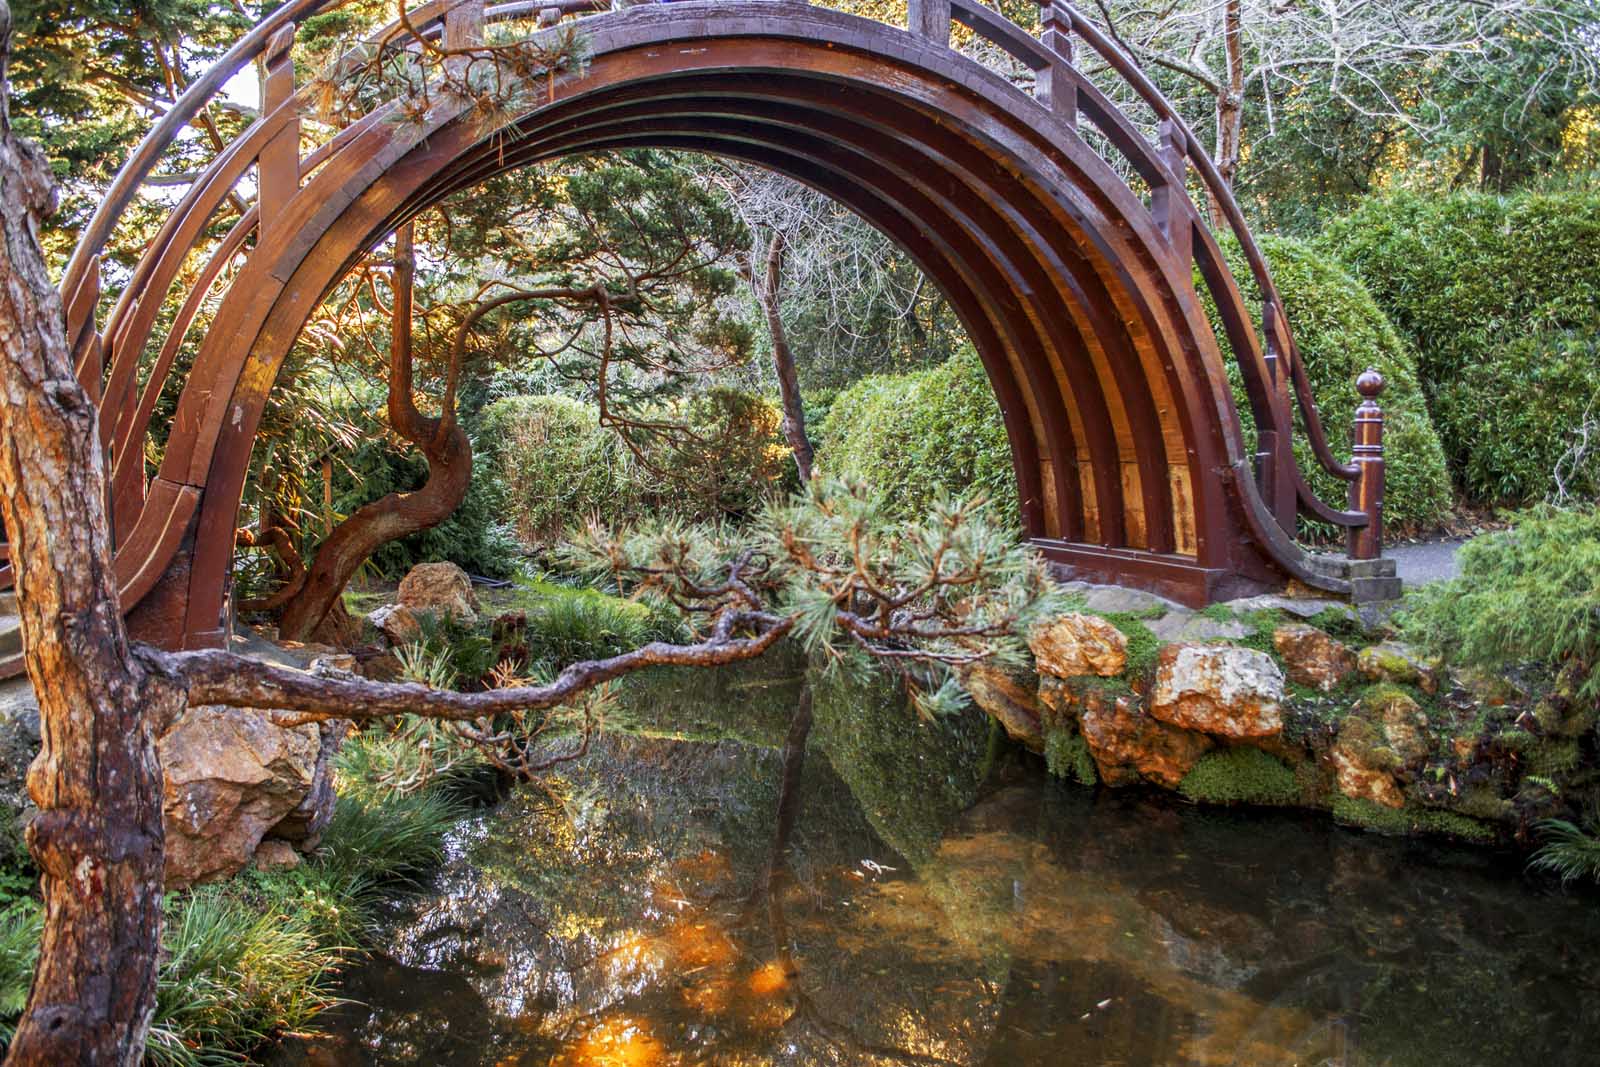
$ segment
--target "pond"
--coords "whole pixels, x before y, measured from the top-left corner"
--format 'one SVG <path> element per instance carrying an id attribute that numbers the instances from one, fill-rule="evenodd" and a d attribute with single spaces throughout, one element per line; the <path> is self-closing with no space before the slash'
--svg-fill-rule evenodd
<path id="1" fill-rule="evenodd" d="M 523 789 L 457 828 L 446 864 L 420 896 L 397 906 L 381 951 L 351 972 L 328 1038 L 288 1059 L 329 1065 L 540 1065 L 544 1067 L 744 1067 L 748 1065 L 1216 1065 L 1470 1065 L 1595 1063 L 1600 1040 L 1600 907 L 1523 878 L 1517 861 L 1453 845 L 1377 838 L 1290 813 L 1203 810 L 1158 797 L 1068 787 L 1015 760 L 990 760 L 982 721 L 919 723 L 887 689 L 841 682 L 813 685 L 815 724 L 804 749 L 783 746 L 798 683 L 773 673 L 706 683 L 668 677 L 636 693 L 633 710 L 550 790 Z M 787 859 L 773 865 L 786 777 Z"/>

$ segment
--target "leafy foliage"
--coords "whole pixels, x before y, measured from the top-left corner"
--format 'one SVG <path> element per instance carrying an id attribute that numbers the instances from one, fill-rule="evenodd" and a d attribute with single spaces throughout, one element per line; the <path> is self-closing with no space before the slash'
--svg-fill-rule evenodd
<path id="1" fill-rule="evenodd" d="M 1586 676 L 1580 693 L 1588 700 L 1600 695 L 1600 674 L 1593 670 L 1600 657 L 1600 508 L 1561 510 L 1543 507 L 1522 514 L 1511 529 L 1478 537 L 1460 549 L 1460 577 L 1420 589 L 1402 620 L 1404 630 L 1414 639 L 1460 664 L 1494 667 L 1532 661 L 1554 666 L 1572 665 Z"/>
<path id="2" fill-rule="evenodd" d="M 819 470 L 826 475 L 864 481 L 883 495 L 884 506 L 895 516 L 914 518 L 925 512 L 941 495 L 975 492 L 987 494 L 998 514 L 1016 522 L 1018 507 L 1010 447 L 991 384 L 976 353 L 968 348 L 934 369 L 903 376 L 877 376 L 864 379 L 837 395 L 819 431 Z"/>
<path id="3" fill-rule="evenodd" d="M 1585 423 L 1600 420 L 1600 327 L 1593 332 L 1553 331 L 1523 335 L 1491 348 L 1484 359 L 1471 362 L 1437 390 L 1435 408 L 1442 435 L 1467 445 L 1457 474 L 1462 488 L 1473 500 L 1516 505 L 1535 502 L 1556 492 L 1558 468 L 1565 493 L 1578 499 L 1600 500 L 1600 439 L 1583 452 L 1578 436 Z"/>
<path id="4" fill-rule="evenodd" d="M 1554 873 L 1566 884 L 1581 879 L 1600 881 L 1600 838 L 1571 822 L 1558 819 L 1549 819 L 1537 824 L 1544 842 L 1531 859 L 1530 867 Z"/>
<path id="5" fill-rule="evenodd" d="M 493 444 L 494 470 L 502 484 L 507 514 L 524 544 L 537 548 L 552 548 L 566 528 L 593 519 L 604 525 L 621 525 L 655 515 L 674 516 L 693 521 L 737 517 L 754 511 L 766 496 L 782 487 L 789 472 L 786 447 L 778 443 L 779 412 L 771 402 L 750 393 L 720 386 L 661 409 L 659 421 L 683 426 L 653 435 L 633 434 L 631 442 L 601 423 L 597 407 L 563 396 L 508 397 L 494 402 L 485 412 L 481 438 Z"/>
<path id="6" fill-rule="evenodd" d="M 1331 447 L 1339 454 L 1348 449 L 1355 406 L 1360 399 L 1353 386 L 1357 376 L 1368 367 L 1377 367 L 1388 385 L 1380 401 L 1385 413 L 1386 486 L 1385 513 L 1388 522 L 1399 527 L 1422 527 L 1438 522 L 1450 504 L 1450 487 L 1442 450 L 1419 385 L 1414 357 L 1361 283 L 1307 243 L 1288 238 L 1265 236 L 1259 242 L 1271 268 L 1273 280 L 1283 299 Z M 1295 451 L 1297 464 L 1321 499 L 1343 508 L 1348 485 L 1321 470 L 1302 430 L 1297 427 Z M 1247 307 L 1259 306 L 1260 298 L 1236 241 L 1227 240 L 1223 247 L 1234 276 L 1246 280 L 1243 291 Z M 1235 401 L 1248 430 L 1251 412 L 1241 384 L 1235 387 Z M 1206 301 L 1218 340 L 1228 343 L 1213 304 Z M 1238 382 L 1236 365 L 1229 360 L 1230 375 Z"/>
<path id="7" fill-rule="evenodd" d="M 1474 193 L 1443 195 L 1402 194 L 1369 200 L 1354 212 L 1329 224 L 1316 243 L 1348 265 L 1419 354 L 1418 367 L 1425 393 L 1433 400 L 1447 457 L 1454 470 L 1466 470 L 1482 433 L 1464 418 L 1450 418 L 1436 406 L 1441 392 L 1473 370 L 1500 357 L 1527 364 L 1528 350 L 1506 344 L 1530 335 L 1574 331 L 1581 337 L 1600 331 L 1600 194 L 1591 190 L 1501 197 Z M 1521 402 L 1521 396 L 1487 396 L 1470 406 Z M 1485 381 L 1484 385 L 1505 384 L 1519 375 L 1514 368 Z"/>

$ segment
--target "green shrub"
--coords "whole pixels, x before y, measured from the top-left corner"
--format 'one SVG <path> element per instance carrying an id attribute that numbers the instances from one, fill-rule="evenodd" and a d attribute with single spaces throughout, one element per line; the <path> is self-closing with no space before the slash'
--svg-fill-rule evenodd
<path id="1" fill-rule="evenodd" d="M 1450 486 L 1442 448 L 1430 418 L 1412 354 L 1361 283 L 1307 243 L 1287 238 L 1266 236 L 1259 240 L 1288 316 L 1331 447 L 1340 459 L 1348 458 L 1354 409 L 1360 399 L 1353 386 L 1358 375 L 1369 366 L 1378 368 L 1388 385 L 1380 401 L 1385 413 L 1386 485 L 1385 517 L 1395 527 L 1425 527 L 1440 521 L 1450 505 Z M 1321 470 L 1302 431 L 1294 442 L 1297 463 L 1317 495 L 1341 510 L 1346 505 L 1348 485 Z M 1251 448 L 1254 440 L 1249 406 L 1232 359 L 1228 368 L 1235 382 L 1235 397 Z M 1248 280 L 1249 272 L 1236 241 L 1227 241 L 1223 248 L 1235 277 Z M 1260 296 L 1252 281 L 1242 287 L 1247 307 L 1260 307 Z M 1214 331 L 1226 347 L 1227 340 L 1213 306 L 1207 301 Z"/>
<path id="2" fill-rule="evenodd" d="M 1435 410 L 1442 435 L 1466 445 L 1457 470 L 1461 488 L 1473 499 L 1492 503 L 1527 504 L 1547 497 L 1557 490 L 1556 470 L 1561 467 L 1561 486 L 1570 497 L 1592 500 L 1600 497 L 1600 426 L 1586 456 L 1573 452 L 1579 426 L 1600 419 L 1600 332 L 1554 331 L 1523 336 L 1491 349 L 1486 359 L 1470 363 L 1436 391 Z"/>
<path id="3" fill-rule="evenodd" d="M 1542 821 L 1537 825 L 1543 842 L 1530 861 L 1530 867 L 1554 873 L 1565 883 L 1582 879 L 1600 882 L 1600 839 L 1579 826 L 1565 820 L 1551 819 Z"/>
<path id="4" fill-rule="evenodd" d="M 1427 586 L 1416 592 L 1399 623 L 1408 637 L 1457 664 L 1490 668 L 1530 662 L 1575 668 L 1583 679 L 1579 693 L 1588 700 L 1600 695 L 1600 673 L 1592 670 L 1600 658 L 1600 508 L 1561 510 L 1542 506 L 1520 516 L 1511 529 L 1475 538 L 1459 551 L 1460 575 L 1452 580 Z"/>
<path id="5" fill-rule="evenodd" d="M 782 418 L 771 401 L 740 390 L 716 387 L 648 417 L 688 427 L 692 432 L 632 433 L 642 460 L 616 431 L 600 425 L 597 407 L 562 396 L 508 397 L 486 408 L 480 437 L 487 442 L 504 495 L 506 511 L 522 542 L 534 548 L 552 548 L 567 528 L 591 518 L 613 527 L 659 513 L 699 521 L 746 515 L 792 478 L 793 463 L 777 436 Z"/>
<path id="6" fill-rule="evenodd" d="M 819 431 L 818 467 L 823 474 L 866 483 L 883 494 L 891 513 L 906 517 L 922 515 L 939 496 L 982 490 L 1009 521 L 1019 521 L 1016 485 L 1009 444 L 991 384 L 976 353 L 968 348 L 939 366 L 910 375 L 866 377 L 838 395 Z"/>
<path id="7" fill-rule="evenodd" d="M 1446 195 L 1402 193 L 1369 200 L 1348 216 L 1330 222 L 1317 245 L 1346 264 L 1364 283 L 1399 331 L 1414 345 L 1424 388 L 1432 400 L 1455 381 L 1503 353 L 1515 359 L 1520 354 L 1503 346 L 1532 335 L 1568 331 L 1592 335 L 1600 326 L 1600 192 L 1592 189 L 1497 196 L 1468 191 Z M 1476 444 L 1487 435 L 1464 418 L 1438 425 L 1452 469 L 1465 470 Z M 1520 403 L 1514 394 L 1479 398 L 1477 406 Z M 1510 380 L 1504 375 L 1485 383 Z"/>
<path id="8" fill-rule="evenodd" d="M 1239 747 L 1210 752 L 1201 757 L 1179 785 L 1179 793 L 1192 800 L 1223 804 L 1285 805 L 1294 803 L 1299 798 L 1299 787 L 1293 771 L 1271 755 L 1252 747 Z"/>
<path id="9" fill-rule="evenodd" d="M 507 397 L 486 408 L 480 434 L 493 461 L 493 468 L 504 487 L 506 509 L 522 543 L 538 547 L 554 545 L 566 527 L 593 517 L 608 525 L 618 525 L 636 517 L 648 487 L 645 473 L 620 438 L 599 425 L 598 408 L 560 395 Z"/>

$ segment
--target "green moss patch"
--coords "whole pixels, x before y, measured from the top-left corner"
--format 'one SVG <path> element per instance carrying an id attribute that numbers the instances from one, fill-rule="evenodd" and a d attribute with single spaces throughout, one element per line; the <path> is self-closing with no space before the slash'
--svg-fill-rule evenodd
<path id="1" fill-rule="evenodd" d="M 1222 804 L 1241 804 L 1284 805 L 1295 803 L 1301 791 L 1293 771 L 1274 757 L 1256 748 L 1242 747 L 1210 752 L 1204 755 L 1178 786 L 1179 792 L 1190 800 Z"/>
<path id="2" fill-rule="evenodd" d="M 1396 810 L 1369 801 L 1340 796 L 1334 799 L 1331 811 L 1339 823 L 1393 835 L 1435 834 L 1484 843 L 1494 840 L 1496 835 L 1492 828 L 1463 815 L 1434 809 L 1408 808 Z"/>

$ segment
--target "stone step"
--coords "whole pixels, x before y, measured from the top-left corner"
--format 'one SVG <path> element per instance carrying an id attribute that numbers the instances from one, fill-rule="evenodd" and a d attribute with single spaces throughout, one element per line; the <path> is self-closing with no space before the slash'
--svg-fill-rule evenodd
<path id="1" fill-rule="evenodd" d="M 22 636 L 19 617 L 14 614 L 0 615 L 0 659 L 4 659 L 22 652 Z"/>

